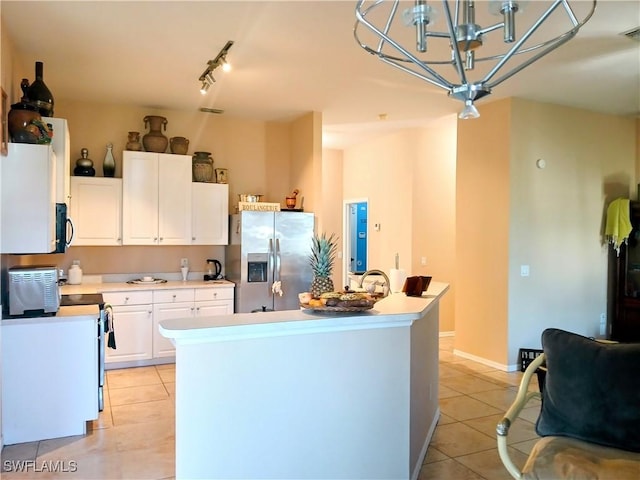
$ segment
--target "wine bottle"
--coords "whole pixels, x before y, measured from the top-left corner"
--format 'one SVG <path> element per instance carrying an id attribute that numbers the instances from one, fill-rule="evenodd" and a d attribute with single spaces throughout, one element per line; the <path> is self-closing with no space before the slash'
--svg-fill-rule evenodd
<path id="1" fill-rule="evenodd" d="M 40 114 L 43 116 L 53 117 L 54 100 L 51 92 L 43 81 L 43 62 L 35 62 L 35 81 L 28 87 L 27 94 L 29 101 L 38 108 Z"/>

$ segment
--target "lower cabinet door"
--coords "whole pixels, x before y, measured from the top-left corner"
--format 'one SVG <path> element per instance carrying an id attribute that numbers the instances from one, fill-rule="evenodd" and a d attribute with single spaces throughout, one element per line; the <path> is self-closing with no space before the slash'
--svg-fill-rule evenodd
<path id="1" fill-rule="evenodd" d="M 173 303 L 164 303 L 154 304 L 153 309 L 153 357 L 156 358 L 175 356 L 175 347 L 170 340 L 161 335 L 159 331 L 159 324 L 164 320 L 180 318 L 192 318 L 194 315 L 194 306 L 193 302 L 177 302 Z"/>
<path id="2" fill-rule="evenodd" d="M 106 347 L 105 352 L 105 363 L 123 362 L 152 359 L 152 318 L 153 310 L 151 304 L 143 304 L 141 305 L 113 305 L 114 321 L 114 331 L 116 343 L 116 350 Z"/>
<path id="3" fill-rule="evenodd" d="M 196 302 L 195 305 L 195 317 L 213 316 L 220 315 L 233 314 L 233 300 L 222 300 L 220 301 Z"/>

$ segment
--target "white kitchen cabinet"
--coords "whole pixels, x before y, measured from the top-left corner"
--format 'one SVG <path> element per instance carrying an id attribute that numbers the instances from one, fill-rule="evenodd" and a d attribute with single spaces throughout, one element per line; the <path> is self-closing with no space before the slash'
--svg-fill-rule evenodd
<path id="1" fill-rule="evenodd" d="M 192 182 L 192 233 L 191 244 L 196 245 L 228 245 L 228 228 L 229 220 L 228 201 L 229 189 L 227 184 L 218 184 L 198 182 Z"/>
<path id="2" fill-rule="evenodd" d="M 160 322 L 168 319 L 183 318 L 192 318 L 194 315 L 194 289 L 176 289 L 174 290 L 157 290 L 153 292 L 154 303 L 153 308 L 153 358 L 171 357 L 175 356 L 175 347 L 170 340 L 162 336 L 159 331 L 159 326 Z"/>
<path id="3" fill-rule="evenodd" d="M 114 311 L 114 329 L 117 349 L 106 348 L 106 365 L 118 363 L 117 368 L 123 366 L 146 365 L 158 363 L 155 359 L 175 357 L 175 348 L 171 341 L 161 335 L 159 331 L 159 324 L 165 320 L 179 318 L 188 319 L 199 316 L 210 316 L 230 314 L 234 313 L 234 286 L 215 286 L 217 287 L 192 288 L 159 288 L 151 290 L 138 290 L 103 292 L 104 301 L 112 306 Z"/>
<path id="4" fill-rule="evenodd" d="M 5 445 L 85 434 L 87 422 L 98 418 L 98 347 L 96 339 L 96 314 L 64 317 L 48 317 L 6 320 L 2 320 L 2 352 L 1 373 L 3 385 L 2 392 L 2 432 Z"/>
<path id="5" fill-rule="evenodd" d="M 222 287 L 220 288 L 207 288 L 195 289 L 195 316 L 210 316 L 232 314 L 234 313 L 234 287 Z"/>
<path id="6" fill-rule="evenodd" d="M 123 151 L 123 204 L 122 223 L 123 245 L 191 245 L 191 193 L 192 161 L 190 156 L 147 152 Z"/>
<path id="7" fill-rule="evenodd" d="M 74 176 L 71 180 L 70 216 L 74 225 L 73 245 L 82 246 L 116 246 L 122 244 L 121 226 L 122 222 L 122 179 L 114 178 Z"/>
<path id="8" fill-rule="evenodd" d="M 53 136 L 51 141 L 51 145 L 56 157 L 56 203 L 69 203 L 70 191 L 70 140 L 68 124 L 66 119 L 51 117 L 42 117 L 43 122 L 51 125 L 53 129 Z"/>
<path id="9" fill-rule="evenodd" d="M 34 254 L 50 253 L 56 250 L 56 236 L 55 177 L 56 158 L 50 145 L 40 145 L 16 143 L 8 143 L 8 156 L 0 158 L 1 197 L 0 218 L 1 242 L 1 253 Z"/>
<path id="10" fill-rule="evenodd" d="M 153 337 L 152 333 L 153 321 L 152 291 L 132 291 L 130 292 L 103 292 L 104 301 L 112 306 L 114 317 L 114 331 L 116 343 L 116 349 L 106 348 L 105 363 L 130 362 L 152 359 L 153 355 Z"/>

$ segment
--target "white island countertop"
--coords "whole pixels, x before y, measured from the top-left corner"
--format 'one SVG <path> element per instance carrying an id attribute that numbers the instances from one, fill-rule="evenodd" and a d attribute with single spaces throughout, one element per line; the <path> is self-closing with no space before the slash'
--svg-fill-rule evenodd
<path id="1" fill-rule="evenodd" d="M 203 317 L 172 319 L 160 322 L 160 332 L 163 336 L 174 340 L 176 344 L 185 343 L 203 343 L 243 339 L 326 332 L 326 331 L 367 329 L 409 325 L 425 315 L 448 289 L 449 284 L 432 281 L 427 291 L 420 297 L 411 297 L 401 293 L 391 294 L 377 302 L 372 309 L 363 312 L 351 313 L 320 313 L 308 310 L 294 310 L 248 313 Z"/>
<path id="2" fill-rule="evenodd" d="M 409 297 L 402 293 L 394 293 L 378 301 L 373 308 L 364 312 L 331 314 L 300 310 L 264 312 L 194 318 L 168 319 L 160 322 L 160 333 L 174 342 L 176 347 L 176 479 L 251 479 L 276 480 L 325 479 L 367 479 L 408 480 L 417 478 L 438 419 L 438 350 L 439 301 L 449 287 L 446 283 L 433 282 L 421 297 Z"/>

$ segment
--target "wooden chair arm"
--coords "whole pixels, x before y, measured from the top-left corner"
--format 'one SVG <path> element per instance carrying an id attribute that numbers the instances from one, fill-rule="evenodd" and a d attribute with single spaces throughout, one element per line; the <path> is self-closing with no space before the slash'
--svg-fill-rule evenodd
<path id="1" fill-rule="evenodd" d="M 532 398 L 541 398 L 540 392 L 531 392 L 528 390 L 530 382 L 533 376 L 545 361 L 544 354 L 541 354 L 532 361 L 525 371 L 518 390 L 516 397 L 502 419 L 497 425 L 496 429 L 497 437 L 498 449 L 501 460 L 512 477 L 516 479 L 521 479 L 522 475 L 521 471 L 513 462 L 508 454 L 507 443 L 507 439 L 510 427 L 518 417 L 521 411 Z"/>

